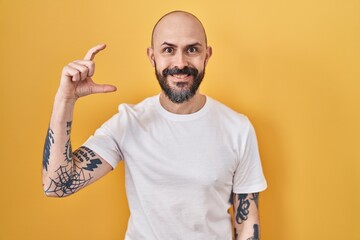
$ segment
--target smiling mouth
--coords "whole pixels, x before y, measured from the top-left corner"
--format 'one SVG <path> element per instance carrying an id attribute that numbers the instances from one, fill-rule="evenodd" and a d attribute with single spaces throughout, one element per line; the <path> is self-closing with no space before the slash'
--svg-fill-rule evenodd
<path id="1" fill-rule="evenodd" d="M 176 78 L 179 79 L 184 79 L 188 77 L 189 76 L 191 75 L 189 74 L 172 74 L 171 76 Z"/>

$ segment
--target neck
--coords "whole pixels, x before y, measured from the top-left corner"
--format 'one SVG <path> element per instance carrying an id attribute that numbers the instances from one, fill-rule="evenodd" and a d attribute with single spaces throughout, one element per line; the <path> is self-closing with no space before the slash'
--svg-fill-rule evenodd
<path id="1" fill-rule="evenodd" d="M 204 106 L 206 101 L 206 97 L 198 92 L 190 99 L 187 101 L 183 103 L 177 104 L 172 102 L 164 93 L 165 92 L 161 92 L 160 97 L 160 104 L 161 104 L 163 108 L 172 113 L 179 114 L 189 114 L 194 113 L 198 111 Z"/>

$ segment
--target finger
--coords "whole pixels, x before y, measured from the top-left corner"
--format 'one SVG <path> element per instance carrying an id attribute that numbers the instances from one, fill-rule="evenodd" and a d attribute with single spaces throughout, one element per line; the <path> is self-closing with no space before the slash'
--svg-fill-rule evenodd
<path id="1" fill-rule="evenodd" d="M 88 69 L 88 76 L 90 77 L 94 75 L 95 67 L 95 63 L 93 61 L 85 60 L 77 60 L 73 62 L 83 65 L 85 65 Z"/>
<path id="2" fill-rule="evenodd" d="M 106 46 L 105 44 L 100 44 L 90 49 L 87 53 L 84 58 L 84 60 L 93 60 L 96 54 L 107 47 Z"/>
<path id="3" fill-rule="evenodd" d="M 113 92 L 117 90 L 116 86 L 107 84 L 95 84 L 91 86 L 91 93 L 106 93 Z"/>
<path id="4" fill-rule="evenodd" d="M 80 79 L 80 72 L 76 69 L 68 65 L 64 67 L 63 71 L 63 75 L 67 77 L 72 81 L 79 81 Z"/>
<path id="5" fill-rule="evenodd" d="M 83 80 L 85 80 L 88 76 L 88 74 L 89 70 L 87 66 L 80 64 L 79 64 L 75 62 L 70 62 L 72 63 L 67 64 L 71 67 L 79 71 L 80 75 L 80 79 Z"/>

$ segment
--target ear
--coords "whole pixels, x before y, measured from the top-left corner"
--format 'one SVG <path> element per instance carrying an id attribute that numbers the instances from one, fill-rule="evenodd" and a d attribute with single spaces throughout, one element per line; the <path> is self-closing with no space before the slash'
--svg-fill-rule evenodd
<path id="1" fill-rule="evenodd" d="M 153 67 L 155 67 L 154 51 L 153 48 L 149 47 L 147 49 L 147 55 L 149 59 L 151 64 L 152 64 Z"/>
<path id="2" fill-rule="evenodd" d="M 205 67 L 206 66 L 209 60 L 212 55 L 212 47 L 210 46 L 208 46 L 206 50 Z"/>

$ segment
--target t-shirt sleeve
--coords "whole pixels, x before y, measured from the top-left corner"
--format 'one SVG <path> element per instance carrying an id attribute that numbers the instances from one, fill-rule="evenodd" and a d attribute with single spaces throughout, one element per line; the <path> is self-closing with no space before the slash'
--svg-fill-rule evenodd
<path id="1" fill-rule="evenodd" d="M 119 139 L 121 139 L 121 130 L 119 130 L 119 112 L 107 121 L 99 128 L 95 131 L 94 135 L 90 136 L 87 140 L 83 145 L 91 149 L 101 157 L 107 162 L 114 168 L 116 167 L 119 161 L 123 159 L 123 156 L 119 144 Z"/>
<path id="2" fill-rule="evenodd" d="M 262 170 L 261 162 L 259 154 L 258 145 L 256 136 L 255 131 L 250 121 L 247 121 L 247 127 L 245 128 L 243 136 L 239 138 L 240 152 L 239 157 L 234 176 L 233 193 L 248 193 L 261 192 L 267 188 L 267 183 Z"/>

